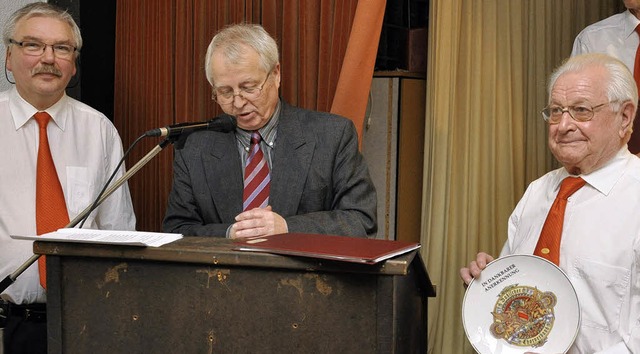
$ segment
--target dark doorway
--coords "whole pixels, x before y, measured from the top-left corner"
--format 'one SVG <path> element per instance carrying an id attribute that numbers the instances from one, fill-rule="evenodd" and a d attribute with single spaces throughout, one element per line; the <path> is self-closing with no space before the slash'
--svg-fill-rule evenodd
<path id="1" fill-rule="evenodd" d="M 93 0 L 49 0 L 49 2 L 66 9 L 72 14 L 81 30 L 83 41 L 83 45 L 78 63 L 78 73 L 71 82 L 67 94 L 87 104 L 105 114 L 109 119 L 113 120 L 114 102 L 115 37 L 116 18 L 116 0 L 97 1 Z"/>

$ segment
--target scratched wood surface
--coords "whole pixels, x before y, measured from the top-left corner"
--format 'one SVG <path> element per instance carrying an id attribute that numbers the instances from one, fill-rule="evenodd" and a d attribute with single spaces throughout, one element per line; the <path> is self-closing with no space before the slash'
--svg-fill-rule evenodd
<path id="1" fill-rule="evenodd" d="M 36 252 L 48 255 L 48 306 L 49 348 L 52 353 L 378 353 L 426 352 L 426 325 L 427 305 L 422 262 L 417 262 L 415 253 L 374 266 L 234 251 L 230 240 L 188 237 L 176 243 L 155 249 L 62 243 L 36 242 L 34 248 Z"/>

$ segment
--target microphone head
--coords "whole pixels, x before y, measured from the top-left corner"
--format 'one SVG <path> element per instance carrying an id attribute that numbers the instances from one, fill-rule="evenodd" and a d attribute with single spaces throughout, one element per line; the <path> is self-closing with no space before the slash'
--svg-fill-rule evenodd
<path id="1" fill-rule="evenodd" d="M 207 121 L 204 129 L 201 125 L 198 130 L 216 131 L 219 132 L 226 133 L 234 131 L 237 125 L 237 121 L 234 117 L 227 115 L 216 117 Z M 179 136 L 174 142 L 175 149 L 182 149 L 187 139 L 191 132 L 182 132 Z"/>
<path id="2" fill-rule="evenodd" d="M 236 129 L 237 124 L 237 120 L 233 116 L 227 115 L 222 115 L 224 116 L 214 118 L 209 121 L 208 124 L 207 130 L 210 130 L 222 132 L 230 132 Z"/>

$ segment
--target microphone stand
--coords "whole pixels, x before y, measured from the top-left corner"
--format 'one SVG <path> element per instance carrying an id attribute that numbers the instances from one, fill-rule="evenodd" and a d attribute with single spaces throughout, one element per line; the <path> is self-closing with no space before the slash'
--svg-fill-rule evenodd
<path id="1" fill-rule="evenodd" d="M 169 144 L 174 142 L 178 137 L 168 137 L 158 144 L 121 177 L 113 183 L 111 187 L 105 191 L 97 202 L 91 204 L 74 218 L 65 228 L 70 228 L 74 227 L 86 216 L 98 206 L 107 198 L 151 160 Z M 19 275 L 20 275 L 40 257 L 40 255 L 34 254 L 25 262 L 12 273 L 0 282 L 0 293 L 1 293 L 12 284 L 13 284 Z"/>

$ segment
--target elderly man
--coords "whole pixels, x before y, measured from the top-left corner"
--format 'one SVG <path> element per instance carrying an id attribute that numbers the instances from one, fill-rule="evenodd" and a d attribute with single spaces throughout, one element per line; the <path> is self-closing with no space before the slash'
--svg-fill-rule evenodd
<path id="1" fill-rule="evenodd" d="M 626 145 L 631 133 L 638 95 L 633 77 L 623 63 L 605 54 L 587 54 L 569 58 L 551 76 L 549 86 L 549 105 L 541 112 L 549 125 L 549 148 L 563 167 L 550 172 L 531 183 L 510 217 L 508 228 L 508 239 L 499 255 L 524 254 L 535 254 L 554 262 L 567 274 L 576 290 L 581 307 L 582 320 L 578 335 L 569 353 L 640 353 L 640 159 L 629 152 Z M 469 266 L 460 270 L 461 277 L 466 284 L 479 275 L 493 257 L 480 251 Z M 550 220 L 555 217 L 556 195 L 564 194 L 570 184 L 572 189 L 565 198 L 564 219 L 556 220 L 557 239 L 550 242 L 553 226 Z"/>
<path id="2" fill-rule="evenodd" d="M 228 27 L 216 34 L 210 44 L 206 56 L 206 75 L 213 89 L 213 98 L 225 113 L 236 118 L 238 127 L 235 131 L 226 133 L 207 131 L 192 133 L 182 148 L 175 151 L 174 179 L 163 227 L 165 231 L 191 235 L 239 237 L 261 236 L 290 232 L 317 233 L 365 237 L 375 235 L 377 229 L 375 191 L 365 162 L 358 150 L 357 135 L 353 123 L 345 118 L 327 113 L 316 112 L 293 107 L 280 100 L 278 91 L 281 75 L 278 50 L 275 40 L 259 25 L 241 24 Z"/>

